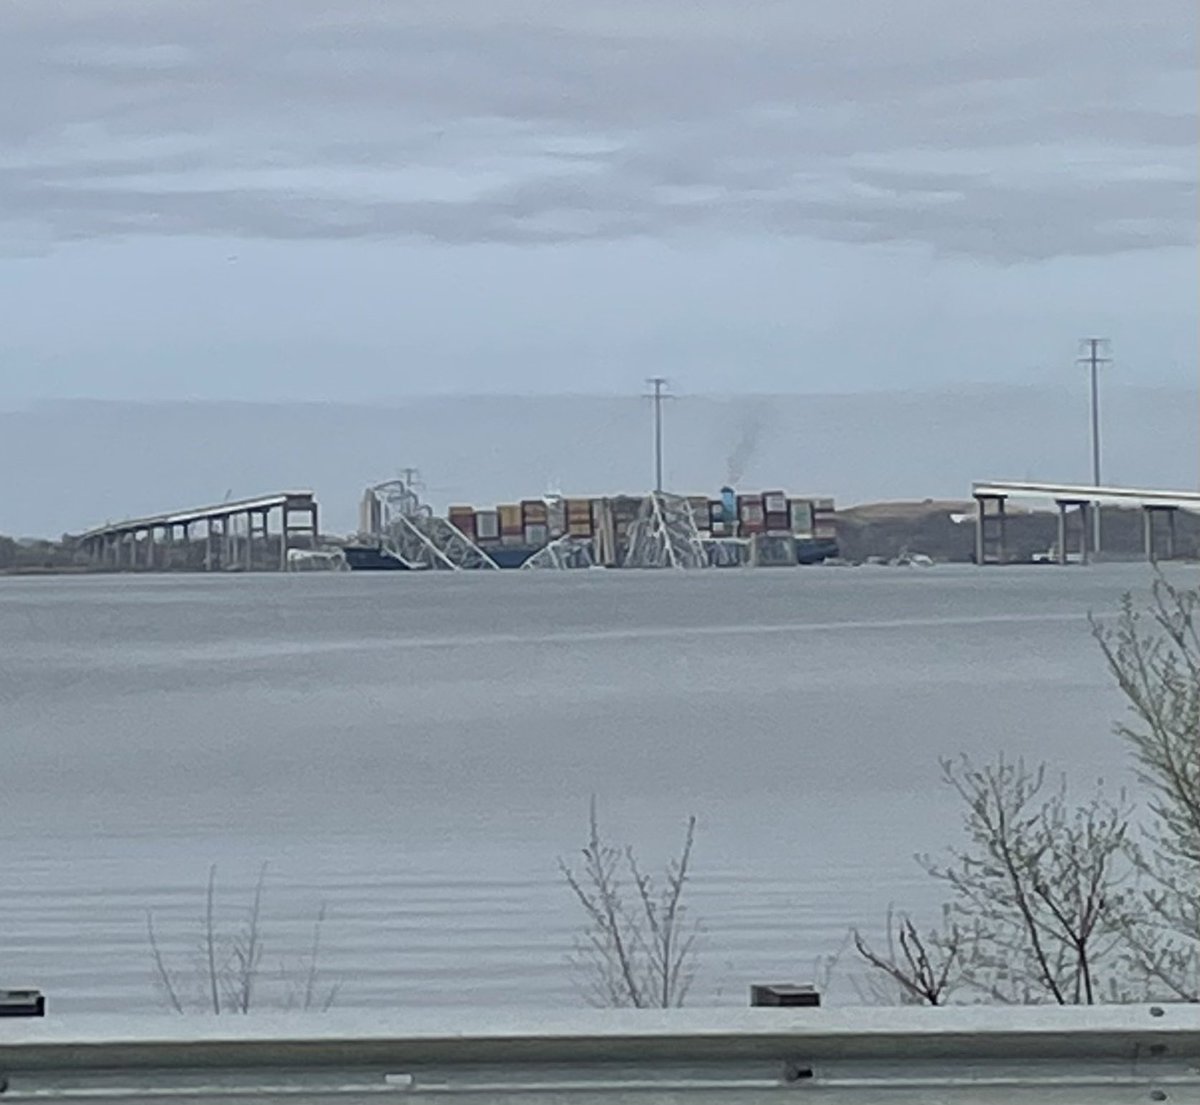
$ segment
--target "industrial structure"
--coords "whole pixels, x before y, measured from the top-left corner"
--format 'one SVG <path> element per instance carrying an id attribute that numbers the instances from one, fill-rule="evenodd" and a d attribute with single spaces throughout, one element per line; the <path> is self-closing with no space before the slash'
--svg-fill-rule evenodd
<path id="1" fill-rule="evenodd" d="M 986 481 L 973 484 L 973 496 L 976 502 L 976 564 L 1001 564 L 1009 562 L 1006 528 L 1008 499 L 1012 498 L 1054 501 L 1058 511 L 1058 532 L 1052 558 L 1061 564 L 1072 562 L 1086 563 L 1097 553 L 1093 512 L 1105 505 L 1141 509 L 1143 522 L 1143 546 L 1146 559 L 1152 562 L 1176 557 L 1175 520 L 1179 510 L 1200 512 L 1200 492 L 1138 489 L 1082 485 L 997 481 Z"/>
<path id="2" fill-rule="evenodd" d="M 288 491 L 198 508 L 126 520 L 95 527 L 76 537 L 76 546 L 84 552 L 90 564 L 96 568 L 158 570 L 186 569 L 219 570 L 287 570 L 293 550 L 315 551 L 319 544 L 318 506 L 311 491 Z"/>
<path id="3" fill-rule="evenodd" d="M 790 499 L 783 491 L 740 495 L 727 487 L 717 499 L 656 491 L 638 496 L 567 497 L 554 495 L 481 509 L 452 505 L 444 518 L 437 515 L 418 493 L 414 469 L 405 475 L 367 488 L 360 504 L 359 534 L 343 551 L 351 568 L 375 570 L 449 570 L 513 568 L 563 570 L 598 567 L 695 569 L 739 565 L 791 565 L 817 561 L 837 554 L 831 499 Z"/>

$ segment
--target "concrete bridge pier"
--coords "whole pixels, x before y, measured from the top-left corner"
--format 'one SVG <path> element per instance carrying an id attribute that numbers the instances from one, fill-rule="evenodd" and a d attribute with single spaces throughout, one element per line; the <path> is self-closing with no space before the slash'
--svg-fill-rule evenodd
<path id="1" fill-rule="evenodd" d="M 995 494 L 977 494 L 975 496 L 977 506 L 975 563 L 980 565 L 987 564 L 1002 564 L 1007 562 L 1006 531 L 1006 496 Z"/>
<path id="2" fill-rule="evenodd" d="M 1172 506 L 1146 505 L 1143 508 L 1143 525 L 1145 556 L 1149 562 L 1154 563 L 1161 559 L 1174 560 L 1176 545 L 1176 516 L 1177 508 Z M 1156 532 L 1161 528 L 1157 524 L 1157 517 L 1165 514 L 1166 524 L 1165 556 L 1160 556 Z"/>
<path id="3" fill-rule="evenodd" d="M 287 562 L 288 548 L 295 547 L 293 539 L 298 536 L 305 538 L 305 547 L 314 551 L 319 547 L 319 528 L 318 507 L 315 500 L 311 499 L 304 503 L 296 504 L 290 501 L 282 508 L 282 533 L 280 545 L 280 570 L 287 570 Z"/>
<path id="4" fill-rule="evenodd" d="M 1070 562 L 1069 522 L 1070 512 L 1073 507 L 1079 520 L 1079 555 L 1080 563 L 1085 564 L 1089 562 L 1091 553 L 1090 545 L 1092 504 L 1089 500 L 1069 499 L 1057 499 L 1058 519 L 1056 552 L 1059 565 L 1066 565 Z"/>

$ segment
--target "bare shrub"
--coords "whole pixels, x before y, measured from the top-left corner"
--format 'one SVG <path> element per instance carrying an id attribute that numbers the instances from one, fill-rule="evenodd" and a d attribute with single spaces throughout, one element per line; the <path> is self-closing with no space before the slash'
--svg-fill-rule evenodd
<path id="1" fill-rule="evenodd" d="M 152 913 L 147 913 L 147 934 L 156 980 L 166 1004 L 178 1014 L 193 1010 L 215 1014 L 232 1013 L 247 1014 L 264 1001 L 261 992 L 265 979 L 263 915 L 267 870 L 266 863 L 260 869 L 249 900 L 236 924 L 223 926 L 218 919 L 217 866 L 211 865 L 206 887 L 200 939 L 194 956 L 188 966 L 172 968 L 164 955 Z M 328 1010 L 337 996 L 337 986 L 325 987 L 320 980 L 318 964 L 326 907 L 322 905 L 315 920 L 310 950 L 298 969 L 281 963 L 279 975 L 284 995 L 268 995 L 265 1003 L 276 1007 Z"/>
<path id="2" fill-rule="evenodd" d="M 898 985 L 903 999 L 941 1005 L 953 990 L 965 990 L 977 1000 L 1026 1003 L 1091 1004 L 1128 994 L 1129 985 L 1120 954 L 1131 900 L 1127 839 L 1130 809 L 1124 798 L 1111 802 L 1100 789 L 1080 804 L 1072 805 L 1064 782 L 1047 788 L 1045 767 L 1004 760 L 980 768 L 965 757 L 942 762 L 943 780 L 963 799 L 966 844 L 949 850 L 945 858 L 919 857 L 922 867 L 949 890 L 943 926 L 923 936 L 907 916 L 889 917 L 887 952 L 877 951 L 859 935 L 855 944 L 863 959 Z"/>
<path id="3" fill-rule="evenodd" d="M 1133 753 L 1138 778 L 1149 794 L 1148 817 L 1129 849 L 1139 876 L 1136 909 L 1131 911 L 1126 928 L 1125 950 L 1131 969 L 1148 980 L 1156 996 L 1193 1002 L 1200 1001 L 1200 628 L 1200 590 L 1178 588 L 1161 575 L 1154 583 L 1148 604 L 1141 610 L 1127 594 L 1114 625 L 1092 619 L 1093 632 L 1131 715 L 1115 728 Z"/>
<path id="4" fill-rule="evenodd" d="M 604 840 L 599 829 L 595 800 L 590 805 L 588 842 L 577 871 L 560 859 L 559 866 L 564 879 L 586 914 L 586 927 L 577 943 L 573 959 L 589 1001 L 598 1006 L 667 1008 L 683 1006 L 695 974 L 697 926 L 688 916 L 683 896 L 689 877 L 696 819 L 689 817 L 680 853 L 670 860 L 658 882 L 643 869 L 632 847 L 619 847 Z"/>
<path id="5" fill-rule="evenodd" d="M 1092 630 L 1129 713 L 1115 728 L 1129 749 L 1147 802 L 1136 831 L 1129 827 L 1135 810 L 1123 797 L 1113 803 L 1099 791 L 1082 803 L 1071 805 L 1064 784 L 1047 792 L 1044 769 L 1004 762 L 980 769 L 965 760 L 943 764 L 943 776 L 965 802 L 968 844 L 943 861 L 923 857 L 924 869 L 948 886 L 952 925 L 918 944 L 911 924 L 904 918 L 897 937 L 890 919 L 887 951 L 877 951 L 859 938 L 859 955 L 907 994 L 933 1004 L 959 985 L 983 1000 L 1072 1003 L 1145 999 L 1200 1000 L 1200 590 L 1178 587 L 1160 574 L 1143 606 L 1127 593 L 1113 622 L 1092 618 Z M 958 953 L 942 990 L 929 952 L 951 947 Z"/>
<path id="6" fill-rule="evenodd" d="M 880 1004 L 911 1004 L 944 1005 L 959 982 L 964 939 L 962 932 L 949 918 L 949 909 L 944 910 L 944 927 L 940 930 L 934 929 L 922 935 L 908 914 L 898 914 L 889 906 L 886 919 L 884 948 L 877 952 L 857 928 L 852 934 L 854 946 L 861 958 L 885 977 L 880 986 L 872 977 L 864 983 L 856 983 L 860 998 Z"/>

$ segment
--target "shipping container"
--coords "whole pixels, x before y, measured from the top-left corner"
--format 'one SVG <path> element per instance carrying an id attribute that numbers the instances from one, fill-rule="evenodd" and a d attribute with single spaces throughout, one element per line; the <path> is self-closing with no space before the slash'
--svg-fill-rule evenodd
<path id="1" fill-rule="evenodd" d="M 521 503 L 522 519 L 524 524 L 546 524 L 548 519 L 547 504 L 541 500 L 526 500 Z"/>
<path id="2" fill-rule="evenodd" d="M 523 537 L 522 509 L 519 505 L 506 504 L 498 507 L 499 524 L 501 536 L 516 536 Z"/>
<path id="3" fill-rule="evenodd" d="M 637 518 L 643 506 L 644 499 L 639 497 L 620 496 L 610 500 L 612 515 L 615 522 L 628 522 Z"/>
<path id="4" fill-rule="evenodd" d="M 476 537 L 475 509 L 468 507 L 450 507 L 447 515 L 449 523 L 455 527 L 472 540 Z"/>
<path id="5" fill-rule="evenodd" d="M 786 514 L 788 510 L 787 495 L 781 491 L 770 491 L 763 493 L 762 497 L 765 513 L 769 515 Z"/>
<path id="6" fill-rule="evenodd" d="M 836 538 L 837 534 L 836 518 L 834 514 L 834 500 L 827 498 L 813 500 L 813 536 L 820 538 Z"/>
<path id="7" fill-rule="evenodd" d="M 790 534 L 790 516 L 787 510 L 780 512 L 774 512 L 768 511 L 765 515 L 765 531 L 770 534 Z"/>
<path id="8" fill-rule="evenodd" d="M 810 536 L 813 532 L 813 513 L 812 504 L 809 500 L 799 499 L 791 499 L 790 504 L 791 531 L 797 536 Z"/>
<path id="9" fill-rule="evenodd" d="M 540 548 L 548 544 L 549 536 L 547 525 L 540 523 L 530 523 L 525 526 L 524 531 L 525 541 L 528 546 L 533 547 Z"/>
<path id="10" fill-rule="evenodd" d="M 764 525 L 764 518 L 761 496 L 739 496 L 738 502 L 739 516 L 739 535 L 747 535 L 762 532 Z"/>
<path id="11" fill-rule="evenodd" d="M 566 503 L 566 530 L 570 535 L 578 537 L 591 537 L 594 531 L 593 510 L 593 501 L 588 499 L 568 499 Z"/>
<path id="12" fill-rule="evenodd" d="M 499 520 L 498 513 L 492 509 L 488 511 L 478 511 L 475 515 L 476 538 L 480 540 L 497 540 L 500 535 Z"/>

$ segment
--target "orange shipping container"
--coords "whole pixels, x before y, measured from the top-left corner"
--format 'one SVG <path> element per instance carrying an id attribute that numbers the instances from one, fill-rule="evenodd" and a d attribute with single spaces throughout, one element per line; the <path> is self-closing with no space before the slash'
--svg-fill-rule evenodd
<path id="1" fill-rule="evenodd" d="M 522 511 L 520 505 L 500 505 L 497 511 L 499 518 L 501 536 L 523 536 Z"/>

